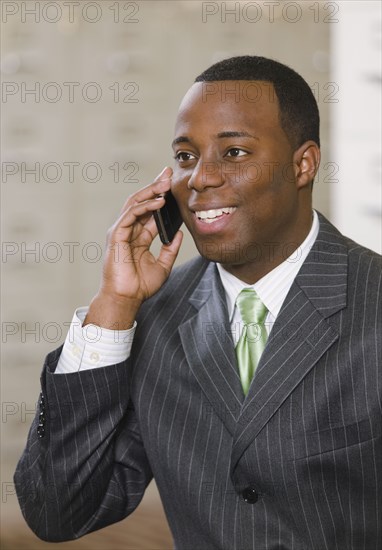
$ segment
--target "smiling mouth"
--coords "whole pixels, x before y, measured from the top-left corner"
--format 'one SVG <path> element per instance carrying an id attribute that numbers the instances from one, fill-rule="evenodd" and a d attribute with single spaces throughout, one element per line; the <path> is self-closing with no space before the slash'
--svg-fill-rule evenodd
<path id="1" fill-rule="evenodd" d="M 196 217 L 201 221 L 205 223 L 212 223 L 217 220 L 222 218 L 222 217 L 233 213 L 236 209 L 236 207 L 223 207 L 225 208 L 214 209 L 202 211 L 195 211 Z"/>

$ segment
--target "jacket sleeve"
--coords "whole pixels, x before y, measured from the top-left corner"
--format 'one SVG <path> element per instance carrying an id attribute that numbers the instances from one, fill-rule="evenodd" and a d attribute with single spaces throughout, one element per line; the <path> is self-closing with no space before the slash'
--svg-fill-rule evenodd
<path id="1" fill-rule="evenodd" d="M 128 368 L 126 362 L 70 374 L 53 374 L 61 352 L 61 347 L 47 356 L 41 378 L 42 389 L 36 415 L 29 432 L 26 447 L 17 466 L 14 478 L 16 490 L 22 512 L 28 524 L 37 536 L 44 540 L 57 542 L 74 539 L 123 519 L 133 511 L 139 503 L 152 476 L 151 469 L 141 439 L 134 409 L 129 396 Z"/>

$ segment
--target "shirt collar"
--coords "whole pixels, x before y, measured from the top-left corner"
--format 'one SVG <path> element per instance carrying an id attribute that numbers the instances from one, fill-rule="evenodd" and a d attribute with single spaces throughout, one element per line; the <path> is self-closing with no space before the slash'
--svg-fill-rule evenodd
<path id="1" fill-rule="evenodd" d="M 301 245 L 284 261 L 263 277 L 253 285 L 249 285 L 228 272 L 224 268 L 221 264 L 217 264 L 217 268 L 225 291 L 230 322 L 231 322 L 234 314 L 236 300 L 238 295 L 243 288 L 253 288 L 274 319 L 276 318 L 296 276 L 312 247 L 317 237 L 319 229 L 319 222 L 317 213 L 313 209 L 313 219 L 310 231 Z"/>

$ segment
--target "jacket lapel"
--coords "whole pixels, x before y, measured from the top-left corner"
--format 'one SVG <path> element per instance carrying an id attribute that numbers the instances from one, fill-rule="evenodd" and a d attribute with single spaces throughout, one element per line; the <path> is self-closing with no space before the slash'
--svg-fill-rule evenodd
<path id="1" fill-rule="evenodd" d="M 295 280 L 275 322 L 259 364 L 236 426 L 232 456 L 232 468 L 234 468 L 244 451 L 295 388 L 313 367 L 326 351 L 338 338 L 338 334 L 329 323 L 327 318 L 346 306 L 347 278 L 347 250 L 342 236 L 323 216 L 319 215 L 320 229 L 317 239 Z"/>
<path id="2" fill-rule="evenodd" d="M 197 309 L 197 313 L 179 327 L 179 333 L 189 366 L 211 405 L 226 427 L 233 436 L 237 421 L 241 410 L 243 395 L 236 362 L 236 357 L 229 322 L 226 301 L 223 287 L 215 265 L 211 263 L 188 301 Z"/>

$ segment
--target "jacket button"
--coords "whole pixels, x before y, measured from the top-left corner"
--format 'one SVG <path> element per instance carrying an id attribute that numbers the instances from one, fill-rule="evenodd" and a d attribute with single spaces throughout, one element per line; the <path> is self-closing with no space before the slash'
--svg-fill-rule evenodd
<path id="1" fill-rule="evenodd" d="M 253 504 L 257 502 L 258 498 L 258 494 L 254 488 L 252 487 L 248 487 L 243 490 L 242 495 L 244 501 L 250 504 Z"/>
<path id="2" fill-rule="evenodd" d="M 43 425 L 39 424 L 37 429 L 37 433 L 39 438 L 43 438 L 45 435 L 45 429 Z"/>
<path id="3" fill-rule="evenodd" d="M 40 392 L 40 397 L 39 404 L 40 410 L 44 410 L 45 408 L 45 399 L 43 394 L 41 393 Z"/>

